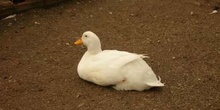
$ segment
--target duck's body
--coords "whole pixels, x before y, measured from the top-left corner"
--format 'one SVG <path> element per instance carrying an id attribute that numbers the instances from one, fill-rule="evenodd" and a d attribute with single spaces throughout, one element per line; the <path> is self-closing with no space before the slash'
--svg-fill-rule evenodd
<path id="1" fill-rule="evenodd" d="M 99 39 L 98 40 L 95 44 L 96 46 L 92 47 L 94 46 L 85 43 L 91 43 L 97 41 L 95 40 L 91 40 L 88 42 L 85 41 L 89 38 L 85 38 L 82 37 L 83 44 L 86 45 L 88 49 L 84 55 L 83 56 L 80 62 L 79 62 L 77 70 L 80 77 L 81 78 L 88 81 L 92 82 L 98 85 L 105 86 L 113 85 L 113 87 L 117 90 L 135 90 L 142 91 L 148 89 L 152 87 L 157 87 L 164 86 L 164 84 L 160 82 L 160 78 L 159 77 L 159 81 L 153 71 L 145 61 L 142 59 L 146 57 L 147 56 L 127 52 L 123 51 L 111 50 L 107 50 L 101 51 L 101 45 Z M 98 38 L 94 33 L 90 32 L 85 32 L 83 35 L 89 36 L 88 37 L 97 39 Z M 96 47 L 100 47 L 100 49 L 91 49 Z"/>

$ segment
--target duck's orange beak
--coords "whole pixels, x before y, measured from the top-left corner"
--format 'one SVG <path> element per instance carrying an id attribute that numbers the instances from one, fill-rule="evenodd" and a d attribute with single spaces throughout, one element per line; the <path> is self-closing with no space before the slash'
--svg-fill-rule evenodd
<path id="1" fill-rule="evenodd" d="M 82 45 L 83 43 L 82 38 L 79 39 L 75 42 L 73 43 L 76 45 Z"/>

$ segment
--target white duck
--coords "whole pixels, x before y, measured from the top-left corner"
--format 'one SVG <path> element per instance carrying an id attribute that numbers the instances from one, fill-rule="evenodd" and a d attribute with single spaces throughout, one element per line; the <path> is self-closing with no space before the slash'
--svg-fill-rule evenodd
<path id="1" fill-rule="evenodd" d="M 161 79 L 158 80 L 150 66 L 142 59 L 148 57 L 143 55 L 131 53 L 124 51 L 110 50 L 106 50 L 102 51 L 101 46 L 100 40 L 96 34 L 90 31 L 88 31 L 83 33 L 82 38 L 78 40 L 73 44 L 79 45 L 84 44 L 87 48 L 87 50 L 81 59 L 81 60 L 78 65 L 77 69 L 79 77 L 83 79 L 94 83 L 98 85 L 105 86 L 113 85 L 113 87 L 117 90 L 134 90 L 141 91 L 149 89 L 152 87 L 161 87 L 165 85 L 159 81 L 161 80 Z"/>

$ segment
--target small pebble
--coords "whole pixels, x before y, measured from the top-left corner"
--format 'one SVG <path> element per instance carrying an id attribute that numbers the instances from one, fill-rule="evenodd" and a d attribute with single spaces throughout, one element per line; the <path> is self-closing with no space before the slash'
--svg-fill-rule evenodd
<path id="1" fill-rule="evenodd" d="M 135 16 L 135 14 L 130 14 L 130 16 Z"/>
<path id="2" fill-rule="evenodd" d="M 82 103 L 77 106 L 80 107 L 84 105 L 84 103 Z"/>
<path id="3" fill-rule="evenodd" d="M 218 12 L 217 10 L 214 10 L 210 13 L 208 14 L 214 14 Z"/>
<path id="4" fill-rule="evenodd" d="M 40 25 L 40 23 L 39 22 L 35 22 L 36 25 Z"/>
<path id="5" fill-rule="evenodd" d="M 1 20 L 4 20 L 14 18 L 16 17 L 16 14 L 12 14 L 14 15 L 10 15 L 6 17 L 3 19 Z"/>
<path id="6" fill-rule="evenodd" d="M 82 95 L 79 94 L 75 97 L 78 98 Z"/>
<path id="7" fill-rule="evenodd" d="M 12 26 L 12 23 L 8 23 L 7 27 L 8 26 Z"/>

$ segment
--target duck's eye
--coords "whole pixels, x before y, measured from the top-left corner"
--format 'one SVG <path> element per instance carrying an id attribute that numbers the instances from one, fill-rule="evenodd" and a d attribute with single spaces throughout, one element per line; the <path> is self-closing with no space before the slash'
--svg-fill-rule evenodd
<path id="1" fill-rule="evenodd" d="M 88 37 L 86 34 L 85 37 Z"/>

